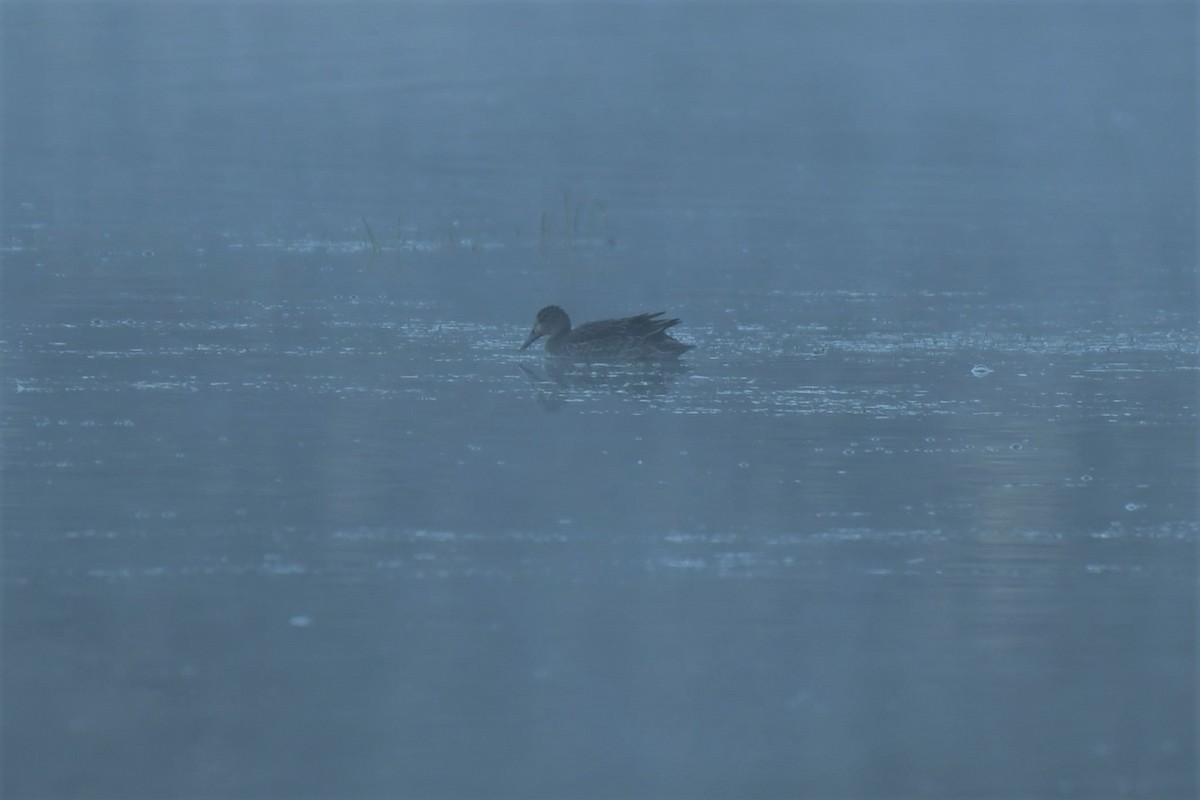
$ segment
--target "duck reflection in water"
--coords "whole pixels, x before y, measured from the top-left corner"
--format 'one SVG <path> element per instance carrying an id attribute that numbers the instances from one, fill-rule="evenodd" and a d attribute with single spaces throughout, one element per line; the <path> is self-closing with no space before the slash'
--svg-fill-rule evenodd
<path id="1" fill-rule="evenodd" d="M 669 361 L 648 361 L 625 363 L 587 363 L 555 358 L 545 361 L 543 373 L 524 364 L 517 364 L 534 386 L 537 402 L 548 411 L 556 411 L 569 401 L 584 402 L 615 395 L 641 400 L 665 399 L 671 392 L 676 378 L 687 373 L 689 369 L 675 358 Z"/>

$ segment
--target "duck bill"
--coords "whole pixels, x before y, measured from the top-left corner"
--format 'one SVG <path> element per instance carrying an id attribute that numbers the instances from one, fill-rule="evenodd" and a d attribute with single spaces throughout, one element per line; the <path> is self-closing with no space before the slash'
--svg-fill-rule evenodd
<path id="1" fill-rule="evenodd" d="M 542 333 L 535 327 L 531 332 L 519 349 L 524 350 L 526 349 L 538 339 L 542 336 Z"/>

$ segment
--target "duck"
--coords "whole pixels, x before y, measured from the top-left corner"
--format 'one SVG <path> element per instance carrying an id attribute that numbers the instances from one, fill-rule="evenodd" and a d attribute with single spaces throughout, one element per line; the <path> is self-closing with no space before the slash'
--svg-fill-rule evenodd
<path id="1" fill-rule="evenodd" d="M 540 338 L 546 337 L 544 348 L 549 355 L 580 360 L 607 360 L 638 361 L 675 359 L 695 346 L 674 339 L 667 333 L 668 329 L 680 323 L 679 319 L 663 319 L 664 311 L 645 313 L 629 317 L 592 321 L 572 329 L 570 318 L 562 308 L 556 305 L 549 305 L 539 310 L 532 330 L 519 349 L 523 351 Z"/>

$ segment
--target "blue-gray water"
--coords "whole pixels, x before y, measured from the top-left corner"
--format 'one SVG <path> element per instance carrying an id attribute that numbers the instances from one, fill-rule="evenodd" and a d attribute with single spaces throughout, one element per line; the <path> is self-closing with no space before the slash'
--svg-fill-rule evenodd
<path id="1" fill-rule="evenodd" d="M 1196 9 L 1193 3 L 377 4 L 372 3 L 6 3 L 2 5 L 3 793 L 6 798 L 782 797 L 1193 797 L 1197 789 L 1198 390 Z M 558 366 L 518 347 L 542 304 L 561 303 L 577 321 L 662 308 L 683 319 L 677 335 L 697 346 L 676 368 Z"/>

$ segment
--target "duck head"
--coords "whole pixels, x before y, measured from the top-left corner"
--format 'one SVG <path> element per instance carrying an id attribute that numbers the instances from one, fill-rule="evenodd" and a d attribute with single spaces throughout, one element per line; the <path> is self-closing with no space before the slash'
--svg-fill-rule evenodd
<path id="1" fill-rule="evenodd" d="M 568 316 L 563 309 L 555 305 L 545 307 L 538 312 L 535 323 L 529 335 L 519 349 L 523 350 L 527 348 L 538 339 L 544 336 L 553 337 L 571 330 L 571 324 Z"/>

